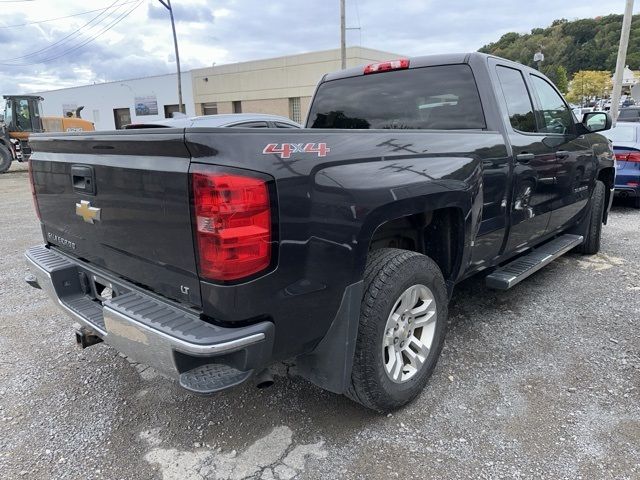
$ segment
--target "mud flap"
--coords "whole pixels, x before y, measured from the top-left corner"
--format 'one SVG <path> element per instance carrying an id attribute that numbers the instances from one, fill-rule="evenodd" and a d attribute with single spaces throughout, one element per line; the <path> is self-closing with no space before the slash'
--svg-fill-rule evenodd
<path id="1" fill-rule="evenodd" d="M 325 336 L 311 353 L 300 356 L 296 360 L 298 373 L 309 381 L 326 390 L 339 394 L 344 393 L 349 385 L 358 329 L 360 308 L 363 292 L 363 282 L 361 281 L 346 287 L 338 312 Z"/>

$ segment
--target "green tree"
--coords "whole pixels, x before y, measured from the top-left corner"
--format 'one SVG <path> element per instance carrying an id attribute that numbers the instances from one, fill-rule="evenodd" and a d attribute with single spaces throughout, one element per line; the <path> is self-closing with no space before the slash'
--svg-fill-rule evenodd
<path id="1" fill-rule="evenodd" d="M 569 89 L 569 85 L 567 75 L 567 71 L 565 67 L 561 65 L 555 66 L 555 71 L 556 77 L 554 81 L 557 87 L 562 93 L 566 95 Z"/>
<path id="2" fill-rule="evenodd" d="M 567 96 L 568 100 L 575 103 L 583 103 L 588 99 L 594 97 L 603 97 L 608 93 L 611 87 L 611 73 L 607 71 L 582 70 L 575 73 L 569 86 L 569 90 Z"/>
<path id="3" fill-rule="evenodd" d="M 546 67 L 563 66 L 568 77 L 582 70 L 598 71 L 607 70 L 612 71 L 615 67 L 618 46 L 623 15 L 608 15 L 591 19 L 582 19 L 571 21 L 564 19 L 555 20 L 549 27 L 533 28 L 529 34 L 510 32 L 503 35 L 497 41 L 483 46 L 480 51 L 513 60 L 534 67 L 533 56 L 541 44 L 545 57 L 542 69 L 558 83 L 562 83 L 560 72 L 555 72 Z M 632 20 L 627 61 L 631 69 L 640 69 L 640 15 L 635 15 Z"/>

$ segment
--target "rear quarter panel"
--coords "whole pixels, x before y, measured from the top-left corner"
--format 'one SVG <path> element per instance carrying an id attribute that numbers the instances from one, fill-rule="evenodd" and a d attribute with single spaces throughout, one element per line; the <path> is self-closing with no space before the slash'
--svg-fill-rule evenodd
<path id="1" fill-rule="evenodd" d="M 471 240 L 477 232 L 482 209 L 482 162 L 504 148 L 503 136 L 495 132 L 478 131 L 320 130 L 256 130 L 193 129 L 186 132 L 187 145 L 193 156 L 193 162 L 249 169 L 271 175 L 275 180 L 278 203 L 278 266 L 266 275 L 242 284 L 232 286 L 201 282 L 203 308 L 206 313 L 223 321 L 231 321 L 264 315 L 274 319 L 277 329 L 275 350 L 283 357 L 301 352 L 292 350 L 306 340 L 305 346 L 311 347 L 322 338 L 338 309 L 345 287 L 362 279 L 371 236 L 379 225 L 389 220 L 438 208 L 459 207 L 465 220 L 465 256 L 469 256 Z M 273 144 L 314 144 L 325 143 L 329 150 L 323 158 L 316 153 L 295 152 L 287 159 L 276 153 L 263 154 L 266 145 Z"/>

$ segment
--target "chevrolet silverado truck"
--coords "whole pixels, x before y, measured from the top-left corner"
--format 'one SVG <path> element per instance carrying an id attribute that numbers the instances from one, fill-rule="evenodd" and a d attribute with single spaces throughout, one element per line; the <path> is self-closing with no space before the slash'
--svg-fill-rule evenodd
<path id="1" fill-rule="evenodd" d="M 187 390 L 208 395 L 256 378 L 275 362 L 294 358 L 298 372 L 311 382 L 383 413 L 405 405 L 423 389 L 434 369 L 445 338 L 448 302 L 457 283 L 481 272 L 489 288 L 508 289 L 567 251 L 596 254 L 613 196 L 615 159 L 610 142 L 598 132 L 612 126 L 606 112 L 590 112 L 578 121 L 555 86 L 537 70 L 496 57 L 473 53 L 417 57 L 378 63 L 325 75 L 316 87 L 304 129 L 157 128 L 125 131 L 34 135 L 29 177 L 45 243 L 26 250 L 30 285 L 44 289 L 80 326 L 75 337 L 84 347 L 103 340 L 131 358 L 172 376 Z"/>

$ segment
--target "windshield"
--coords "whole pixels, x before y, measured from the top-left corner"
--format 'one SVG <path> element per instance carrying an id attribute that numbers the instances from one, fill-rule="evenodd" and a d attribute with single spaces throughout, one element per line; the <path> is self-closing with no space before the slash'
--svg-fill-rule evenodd
<path id="1" fill-rule="evenodd" d="M 484 129 L 486 126 L 478 91 L 469 65 L 447 65 L 394 71 L 340 79 L 326 82 L 320 85 L 314 99 L 308 118 L 307 127 L 314 128 L 371 129 Z"/>
<path id="2" fill-rule="evenodd" d="M 636 142 L 636 128 L 633 126 L 625 126 L 619 125 L 614 128 L 603 132 L 603 134 L 613 142 Z"/>

